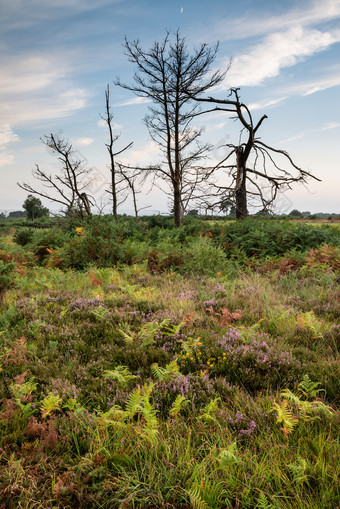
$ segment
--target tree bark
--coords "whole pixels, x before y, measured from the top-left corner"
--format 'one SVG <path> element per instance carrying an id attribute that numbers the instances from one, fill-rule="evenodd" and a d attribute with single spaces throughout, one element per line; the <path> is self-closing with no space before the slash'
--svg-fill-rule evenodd
<path id="1" fill-rule="evenodd" d="M 181 193 L 179 184 L 176 181 L 174 184 L 174 222 L 176 227 L 181 227 L 182 215 Z"/>
<path id="2" fill-rule="evenodd" d="M 248 212 L 247 209 L 247 202 L 246 179 L 246 160 L 244 152 L 242 147 L 238 147 L 236 152 L 237 164 L 236 189 L 235 188 L 236 211 L 236 218 L 241 219 L 247 217 Z"/>

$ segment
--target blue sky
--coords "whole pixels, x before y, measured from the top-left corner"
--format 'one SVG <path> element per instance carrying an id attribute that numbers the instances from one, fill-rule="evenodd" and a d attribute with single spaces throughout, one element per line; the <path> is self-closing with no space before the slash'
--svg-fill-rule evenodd
<path id="1" fill-rule="evenodd" d="M 110 84 L 115 127 L 120 136 L 116 149 L 134 141 L 124 160 L 144 165 L 157 159 L 157 148 L 151 141 L 142 120 L 149 104 L 139 102 L 134 95 L 113 85 L 116 75 L 129 84 L 132 80 L 134 68 L 123 52 L 124 35 L 130 40 L 138 38 L 147 50 L 154 41 L 162 40 L 166 30 L 180 30 L 190 49 L 201 43 L 215 44 L 221 42 L 215 66 L 224 70 L 232 57 L 232 64 L 224 82 L 215 95 L 225 97 L 230 86 L 240 86 L 242 100 L 251 107 L 255 118 L 268 114 L 259 134 L 266 143 L 286 150 L 300 166 L 322 179 L 321 183 L 311 182 L 307 189 L 299 185 L 279 199 L 277 209 L 285 212 L 294 209 L 340 213 L 340 0 L 237 0 L 211 0 L 207 2 L 188 0 L 161 2 L 145 0 L 3 0 L 0 6 L 0 211 L 20 210 L 27 194 L 16 186 L 16 181 L 36 184 L 31 174 L 36 164 L 52 173 L 57 170 L 58 164 L 39 140 L 45 133 L 58 133 L 71 141 L 98 176 L 97 199 L 105 194 L 105 182 L 109 180 L 108 160 L 105 144 L 108 136 L 99 116 L 104 113 L 105 89 Z M 214 156 L 224 155 L 220 145 L 238 139 L 237 125 L 223 114 L 199 118 L 199 126 L 204 125 L 207 139 L 215 146 Z M 149 211 L 164 212 L 168 210 L 167 198 L 158 190 L 139 195 L 140 206 L 150 205 Z M 121 208 L 121 213 L 131 209 L 127 201 Z M 45 200 L 44 205 L 55 208 Z"/>

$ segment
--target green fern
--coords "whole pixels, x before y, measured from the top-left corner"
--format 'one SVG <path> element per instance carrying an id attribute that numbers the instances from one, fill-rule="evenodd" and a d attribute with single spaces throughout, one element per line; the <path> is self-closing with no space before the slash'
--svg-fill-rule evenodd
<path id="1" fill-rule="evenodd" d="M 19 383 L 10 385 L 10 389 L 13 393 L 16 404 L 20 407 L 24 415 L 27 416 L 31 415 L 33 413 L 32 406 L 31 402 L 26 403 L 22 402 L 36 390 L 38 384 L 34 380 L 35 377 L 31 377 L 28 381 L 20 384 Z"/>
<path id="2" fill-rule="evenodd" d="M 144 346 L 145 346 L 149 345 L 153 343 L 156 335 L 161 329 L 168 325 L 170 320 L 168 319 L 164 319 L 161 323 L 155 322 L 148 322 L 141 327 L 141 329 L 138 334 L 139 339 L 141 340 Z"/>
<path id="3" fill-rule="evenodd" d="M 240 459 L 236 456 L 237 448 L 237 444 L 235 440 L 227 449 L 222 450 L 219 455 L 218 458 L 219 463 L 222 468 L 228 467 L 230 465 L 234 464 L 239 463 Z"/>
<path id="4" fill-rule="evenodd" d="M 321 385 L 319 382 L 314 382 L 310 379 L 308 374 L 305 374 L 301 382 L 299 383 L 298 388 L 298 392 L 305 396 L 307 398 L 311 397 L 312 398 L 317 398 L 320 392 L 325 392 L 325 390 L 323 389 L 318 389 L 318 386 Z"/>
<path id="5" fill-rule="evenodd" d="M 132 374 L 127 366 L 118 365 L 114 370 L 106 370 L 103 374 L 104 378 L 110 378 L 114 380 L 121 386 L 126 386 L 132 380 L 136 379 L 138 377 Z"/>
<path id="6" fill-rule="evenodd" d="M 148 398 L 144 398 L 143 405 L 141 412 L 143 417 L 145 421 L 145 425 L 143 429 L 143 435 L 147 437 L 151 442 L 155 443 L 157 440 L 158 431 L 158 427 L 157 410 L 153 406 Z"/>
<path id="7" fill-rule="evenodd" d="M 120 329 L 117 330 L 122 334 L 124 342 L 130 345 L 134 343 L 137 339 L 136 334 L 127 327 L 126 326 L 126 330 Z"/>
<path id="8" fill-rule="evenodd" d="M 306 471 L 308 467 L 308 464 L 306 460 L 302 458 L 299 458 L 295 463 L 287 465 L 291 473 L 295 483 L 300 484 L 301 484 L 307 481 L 307 478 Z"/>
<path id="9" fill-rule="evenodd" d="M 209 505 L 203 499 L 198 488 L 193 488 L 195 489 L 188 490 L 187 493 L 189 496 L 191 507 L 194 509 L 210 509 Z"/>
<path id="10" fill-rule="evenodd" d="M 182 395 L 177 395 L 177 396 L 169 412 L 169 415 L 173 417 L 176 417 L 180 412 L 185 405 L 189 403 L 189 400 Z"/>
<path id="11" fill-rule="evenodd" d="M 320 418 L 319 413 L 330 416 L 334 415 L 334 410 L 330 406 L 326 405 L 320 400 L 309 401 L 300 399 L 300 397 L 293 393 L 288 389 L 284 389 L 280 395 L 284 398 L 292 402 L 296 405 L 299 411 L 299 417 L 305 421 L 312 421 Z"/>
<path id="12" fill-rule="evenodd" d="M 322 330 L 322 324 L 316 317 L 313 310 L 302 314 L 297 317 L 297 325 L 299 325 L 312 332 L 315 339 L 319 338 L 319 339 L 323 337 Z"/>
<path id="13" fill-rule="evenodd" d="M 167 382 L 169 381 L 176 376 L 181 376 L 177 362 L 177 360 L 174 360 L 167 364 L 165 368 L 161 367 L 156 363 L 152 364 L 150 368 L 152 373 L 154 377 L 161 381 L 165 381 Z"/>
<path id="14" fill-rule="evenodd" d="M 15 398 L 16 399 L 21 400 L 22 397 L 28 396 L 32 394 L 36 389 L 38 384 L 34 381 L 35 377 L 33 375 L 28 381 L 21 384 L 11 384 L 10 388 Z"/>
<path id="15" fill-rule="evenodd" d="M 164 332 L 165 335 L 169 336 L 176 335 L 180 332 L 181 328 L 185 325 L 185 322 L 181 322 L 177 325 L 171 324 L 166 324 L 166 328 Z"/>
<path id="16" fill-rule="evenodd" d="M 274 505 L 271 504 L 268 500 L 266 496 L 263 492 L 260 492 L 257 502 L 256 509 L 274 509 Z"/>
<path id="17" fill-rule="evenodd" d="M 140 386 L 133 391 L 132 392 L 129 397 L 126 404 L 126 410 L 127 414 L 131 419 L 138 411 L 139 413 L 142 407 L 143 398 Z"/>
<path id="18" fill-rule="evenodd" d="M 200 419 L 204 420 L 208 422 L 213 422 L 218 424 L 216 418 L 212 415 L 218 408 L 218 402 L 222 399 L 218 397 L 212 400 L 205 406 L 203 410 L 203 414 L 198 417 Z"/>
<path id="19" fill-rule="evenodd" d="M 41 405 L 41 409 L 42 417 L 45 418 L 50 415 L 56 411 L 60 410 L 60 406 L 62 401 L 62 398 L 58 395 L 56 395 L 51 392 L 42 400 Z"/>
<path id="20" fill-rule="evenodd" d="M 282 431 L 287 435 L 287 433 L 291 433 L 296 425 L 298 424 L 298 419 L 293 415 L 291 410 L 288 406 L 288 401 L 284 400 L 279 404 L 274 402 L 271 412 L 276 411 L 277 415 L 276 423 L 278 424 L 282 423 L 283 425 Z"/>

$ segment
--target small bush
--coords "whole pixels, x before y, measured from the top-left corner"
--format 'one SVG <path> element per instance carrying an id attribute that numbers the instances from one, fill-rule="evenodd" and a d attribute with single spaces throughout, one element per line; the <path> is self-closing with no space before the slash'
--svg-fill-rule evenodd
<path id="1" fill-rule="evenodd" d="M 19 228 L 21 229 L 17 229 L 14 235 L 13 239 L 15 243 L 19 245 L 24 246 L 31 242 L 33 238 L 34 234 L 34 230 L 31 228 Z"/>
<path id="2" fill-rule="evenodd" d="M 15 263 L 11 262 L 12 263 L 7 263 L 1 260 L 0 261 L 0 295 L 5 291 L 12 286 L 14 279 L 14 275 Z"/>

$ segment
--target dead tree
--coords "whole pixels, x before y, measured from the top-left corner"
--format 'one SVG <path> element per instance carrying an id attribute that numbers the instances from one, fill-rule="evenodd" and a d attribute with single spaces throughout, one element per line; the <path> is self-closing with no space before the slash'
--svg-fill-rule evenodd
<path id="1" fill-rule="evenodd" d="M 131 62 L 135 64 L 137 68 L 132 85 L 122 84 L 119 79 L 115 82 L 120 86 L 133 92 L 138 96 L 150 99 L 155 104 L 149 108 L 149 113 L 145 118 L 145 123 L 152 139 L 157 143 L 165 160 L 154 168 L 155 175 L 169 186 L 173 204 L 175 225 L 180 226 L 183 215 L 197 187 L 204 179 L 200 163 L 207 155 L 210 145 L 200 143 L 201 129 L 193 127 L 192 122 L 198 109 L 197 105 L 191 100 L 191 96 L 199 96 L 222 81 L 225 73 L 218 71 L 211 74 L 210 69 L 215 58 L 218 46 L 210 49 L 206 44 L 202 44 L 190 55 L 187 49 L 185 41 L 177 31 L 172 42 L 168 31 L 162 43 L 155 42 L 149 51 L 142 48 L 139 40 L 130 42 L 125 38 L 125 46 L 126 54 Z"/>
<path id="2" fill-rule="evenodd" d="M 320 181 L 317 177 L 297 166 L 287 152 L 270 146 L 257 137 L 258 131 L 264 120 L 268 118 L 265 114 L 255 123 L 249 108 L 241 102 L 238 88 L 232 88 L 228 99 L 204 98 L 198 95 L 192 96 L 197 102 L 215 104 L 213 108 L 198 112 L 198 115 L 215 111 L 223 111 L 234 114 L 234 118 L 242 124 L 239 144 L 225 144 L 231 150 L 226 157 L 216 165 L 210 169 L 210 175 L 214 174 L 221 169 L 227 169 L 231 181 L 228 185 L 212 184 L 211 195 L 219 194 L 221 198 L 220 203 L 227 198 L 235 201 L 237 218 L 244 218 L 248 215 L 247 205 L 250 198 L 260 199 L 262 212 L 268 211 L 276 199 L 278 192 L 288 190 L 295 183 L 306 183 L 310 178 Z M 253 162 L 250 166 L 251 156 L 253 156 Z M 235 162 L 230 162 L 233 156 Z"/>
<path id="3" fill-rule="evenodd" d="M 127 199 L 128 194 L 131 194 L 132 198 L 135 216 L 136 221 L 138 221 L 138 215 L 140 211 L 150 207 L 151 206 L 146 206 L 139 208 L 137 202 L 137 195 L 141 192 L 141 188 L 145 182 L 147 177 L 147 173 L 145 168 L 131 167 L 118 162 L 118 172 L 121 178 L 120 183 L 125 183 L 125 186 L 123 186 L 122 190 L 127 192 L 126 197 Z"/>
<path id="4" fill-rule="evenodd" d="M 84 162 L 75 152 L 71 143 L 55 136 L 52 134 L 41 139 L 42 141 L 57 157 L 61 164 L 61 168 L 60 172 L 54 175 L 43 170 L 37 165 L 35 169 L 32 173 L 35 178 L 41 182 L 44 189 L 38 190 L 26 183 L 16 183 L 20 188 L 32 194 L 37 195 L 66 207 L 67 214 L 71 214 L 76 211 L 80 212 L 82 216 L 91 216 L 91 205 L 90 198 L 87 191 L 90 187 L 92 181 L 90 175 L 91 170 L 85 167 Z"/>
<path id="5" fill-rule="evenodd" d="M 106 145 L 109 154 L 110 160 L 110 166 L 111 180 L 110 193 L 112 196 L 112 210 L 114 218 L 117 219 L 118 215 L 117 208 L 118 210 L 118 200 L 117 196 L 118 192 L 117 187 L 117 170 L 116 166 L 115 157 L 122 153 L 128 149 L 133 145 L 133 142 L 130 143 L 122 149 L 114 153 L 113 147 L 115 142 L 119 139 L 120 135 L 114 135 L 112 125 L 113 115 L 111 112 L 110 103 L 109 88 L 108 84 L 105 92 L 106 106 L 106 112 L 105 116 L 101 116 L 107 125 L 109 132 L 109 141 Z"/>

